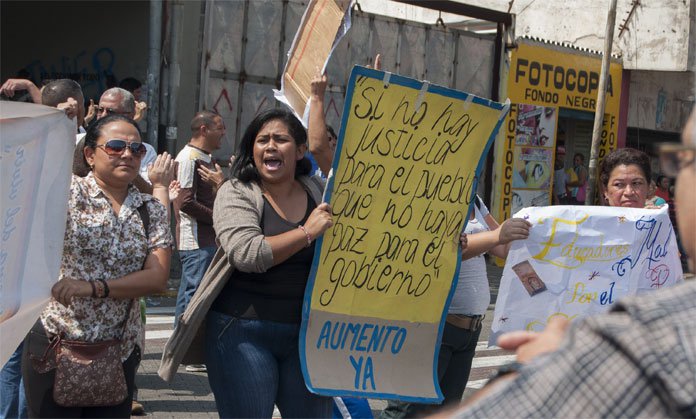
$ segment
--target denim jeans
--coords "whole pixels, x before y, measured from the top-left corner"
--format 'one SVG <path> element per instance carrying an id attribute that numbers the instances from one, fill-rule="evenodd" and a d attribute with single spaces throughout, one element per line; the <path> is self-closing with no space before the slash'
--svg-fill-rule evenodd
<path id="1" fill-rule="evenodd" d="M 275 402 L 283 418 L 331 418 L 332 408 L 332 399 L 310 393 L 305 384 L 301 370 L 298 345 L 300 325 L 293 323 L 283 323 L 260 320 L 240 319 L 210 310 L 206 323 L 206 362 L 210 386 L 214 394 L 218 413 L 221 418 L 247 418 L 272 417 Z"/>
<path id="2" fill-rule="evenodd" d="M 0 372 L 0 419 L 19 418 L 28 418 L 26 401 L 21 369 L 21 361 L 23 349 L 23 345 L 21 342 L 19 346 L 11 356 Z"/>
<path id="3" fill-rule="evenodd" d="M 195 250 L 180 250 L 179 253 L 182 269 L 182 275 L 177 297 L 175 313 L 175 328 L 178 323 L 179 318 L 184 312 L 188 304 L 199 285 L 206 271 L 212 260 L 217 248 L 213 246 L 199 248 Z"/>
<path id="4" fill-rule="evenodd" d="M 481 330 L 473 331 L 459 328 L 449 323 L 445 323 L 438 359 L 438 379 L 444 398 L 442 405 L 434 405 L 410 403 L 397 401 L 389 401 L 387 406 L 380 416 L 381 419 L 387 419 L 426 416 L 444 407 L 449 407 L 460 403 L 469 377 L 477 343 Z"/>

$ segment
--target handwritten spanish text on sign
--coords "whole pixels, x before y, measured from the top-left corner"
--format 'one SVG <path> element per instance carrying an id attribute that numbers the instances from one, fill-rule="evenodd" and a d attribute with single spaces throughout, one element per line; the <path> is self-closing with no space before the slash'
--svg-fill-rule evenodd
<path id="1" fill-rule="evenodd" d="M 327 193 L 334 216 L 334 226 L 324 234 L 317 249 L 305 304 L 302 339 L 305 378 L 309 388 L 323 394 L 347 394 L 436 402 L 442 397 L 437 384 L 436 363 L 444 311 L 459 264 L 459 235 L 465 223 L 484 156 L 505 112 L 503 105 L 437 86 L 430 86 L 414 80 L 356 66 L 350 78 L 338 148 Z"/>
<path id="2" fill-rule="evenodd" d="M 0 337 L 0 365 L 4 365 L 36 320 L 50 297 L 50 291 L 58 276 L 66 224 L 68 196 L 75 139 L 75 121 L 68 119 L 63 111 L 39 105 L 4 101 L 0 103 L 0 226 Z"/>
<path id="3" fill-rule="evenodd" d="M 533 225 L 528 240 L 514 242 L 509 253 L 503 273 L 492 326 L 491 343 L 502 333 L 514 330 L 542 330 L 551 318 L 559 316 L 570 319 L 603 312 L 620 297 L 654 290 L 673 285 L 684 280 L 673 227 L 670 222 L 667 206 L 654 210 L 611 207 L 571 206 L 524 208 L 514 216 L 529 219 Z"/>

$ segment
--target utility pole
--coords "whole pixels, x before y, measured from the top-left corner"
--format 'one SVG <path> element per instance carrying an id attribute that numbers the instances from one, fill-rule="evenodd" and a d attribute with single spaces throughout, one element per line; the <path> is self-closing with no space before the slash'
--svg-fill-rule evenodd
<path id="1" fill-rule="evenodd" d="M 611 55 L 616 14 L 617 0 L 611 0 L 607 20 L 605 35 L 604 51 L 602 61 L 599 83 L 599 88 L 593 129 L 591 149 L 588 173 L 589 177 L 588 182 L 588 187 L 585 201 L 585 205 L 593 205 L 597 183 L 597 172 L 600 138 L 604 116 L 606 92 L 608 81 L 608 74 Z"/>

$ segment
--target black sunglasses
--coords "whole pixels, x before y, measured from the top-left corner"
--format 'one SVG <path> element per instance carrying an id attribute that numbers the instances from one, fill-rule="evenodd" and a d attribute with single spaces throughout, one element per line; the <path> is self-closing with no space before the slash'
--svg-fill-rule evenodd
<path id="1" fill-rule="evenodd" d="M 101 114 L 106 113 L 107 115 L 114 114 L 123 115 L 127 115 L 131 113 L 132 112 L 124 111 L 118 111 L 112 108 L 104 107 L 100 106 L 96 106 L 95 109 L 97 114 Z"/>
<path id="2" fill-rule="evenodd" d="M 102 148 L 109 156 L 122 156 L 126 149 L 129 148 L 132 155 L 139 158 L 146 154 L 146 149 L 145 145 L 141 142 L 128 142 L 122 139 L 109 139 L 106 143 L 95 146 L 98 148 Z"/>

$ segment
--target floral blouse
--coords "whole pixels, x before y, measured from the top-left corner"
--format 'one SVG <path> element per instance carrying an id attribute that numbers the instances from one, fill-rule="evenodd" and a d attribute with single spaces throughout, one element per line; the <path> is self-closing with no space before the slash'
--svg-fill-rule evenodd
<path id="1" fill-rule="evenodd" d="M 68 278 L 89 281 L 100 279 L 113 280 L 142 269 L 145 259 L 154 249 L 172 247 L 172 240 L 167 212 L 164 206 L 150 195 L 142 194 L 132 185 L 118 215 L 114 213 L 108 199 L 98 186 L 91 171 L 85 178 L 72 177 L 63 252 L 59 279 Z M 144 335 L 140 314 L 140 309 L 137 299 L 133 299 L 124 333 L 123 324 L 130 299 L 75 297 L 67 308 L 52 297 L 40 318 L 45 329 L 51 335 L 60 334 L 64 339 L 93 342 L 122 338 L 121 356 L 125 362 L 137 344 L 143 348 Z M 144 201 L 149 214 L 149 237 L 145 235 L 144 227 L 137 209 Z"/>

